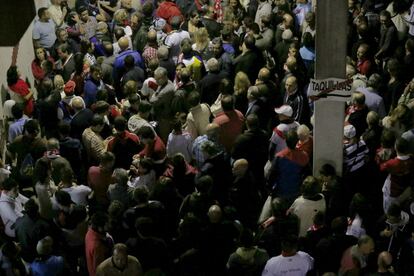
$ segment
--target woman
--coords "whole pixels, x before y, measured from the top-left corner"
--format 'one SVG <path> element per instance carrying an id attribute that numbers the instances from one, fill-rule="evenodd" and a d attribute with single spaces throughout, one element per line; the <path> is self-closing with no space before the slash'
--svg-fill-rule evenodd
<path id="1" fill-rule="evenodd" d="M 201 28 L 205 26 L 201 22 L 199 13 L 197 10 L 193 10 L 190 14 L 187 22 L 184 28 L 186 27 L 191 37 L 194 37 L 195 33 Z"/>
<path id="2" fill-rule="evenodd" d="M 35 87 L 37 87 L 37 86 L 41 80 L 45 78 L 46 74 L 41 65 L 43 61 L 48 60 L 54 65 L 54 61 L 52 57 L 47 54 L 46 50 L 43 47 L 39 47 L 35 49 L 35 59 L 32 61 L 31 68 L 35 81 Z"/>
<path id="3" fill-rule="evenodd" d="M 346 234 L 359 238 L 364 235 L 370 232 L 367 228 L 368 225 L 373 225 L 373 221 L 369 219 L 372 215 L 372 211 L 367 201 L 363 195 L 357 192 L 353 197 L 351 201 L 349 209 L 348 226 Z"/>
<path id="4" fill-rule="evenodd" d="M 390 59 L 387 63 L 387 69 L 390 76 L 390 80 L 388 81 L 386 93 L 387 94 L 383 95 L 385 107 L 386 107 L 386 111 L 390 112 L 396 108 L 399 99 L 403 93 L 404 89 L 404 83 L 402 79 L 401 68 L 402 65 L 400 63 L 397 59 Z"/>
<path id="5" fill-rule="evenodd" d="M 244 114 L 247 110 L 248 107 L 247 92 L 248 89 L 251 85 L 250 81 L 248 77 L 244 72 L 241 71 L 236 74 L 234 82 L 234 90 L 235 104 L 235 108 Z"/>
<path id="6" fill-rule="evenodd" d="M 192 45 L 192 49 L 200 54 L 204 62 L 208 60 L 210 40 L 208 32 L 206 28 L 202 27 L 197 30 L 194 34 L 194 39 L 195 43 Z"/>
<path id="7" fill-rule="evenodd" d="M 34 104 L 33 93 L 30 88 L 28 83 L 25 82 L 21 77 L 20 73 L 17 68 L 17 66 L 11 65 L 7 72 L 7 80 L 8 86 L 11 91 L 10 92 L 11 99 L 18 103 L 24 103 L 24 112 L 27 116 L 31 117 L 34 109 Z"/>

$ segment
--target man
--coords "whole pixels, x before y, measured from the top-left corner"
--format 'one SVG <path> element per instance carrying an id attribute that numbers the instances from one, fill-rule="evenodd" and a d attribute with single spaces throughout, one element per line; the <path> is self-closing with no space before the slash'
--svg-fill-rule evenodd
<path id="1" fill-rule="evenodd" d="M 149 64 L 151 59 L 153 59 L 157 58 L 157 51 L 158 47 L 157 40 L 157 34 L 155 30 L 151 30 L 147 32 L 147 38 L 145 46 L 143 48 L 142 56 L 144 60 L 146 68 Z"/>
<path id="2" fill-rule="evenodd" d="M 261 18 L 264 16 L 270 16 L 272 13 L 272 7 L 270 3 L 266 0 L 259 0 L 259 4 L 257 9 L 254 22 L 258 24 L 260 27 L 261 22 Z"/>
<path id="3" fill-rule="evenodd" d="M 129 49 L 129 42 L 127 38 L 126 37 L 122 37 L 118 40 L 118 44 L 121 50 L 118 55 L 115 59 L 113 66 L 114 68 L 113 73 L 113 77 L 115 85 L 119 84 L 120 80 L 122 76 L 125 71 L 125 65 L 124 61 L 127 56 L 130 55 L 133 57 L 135 66 L 139 66 L 142 69 L 144 69 L 144 63 L 142 58 L 139 52 Z"/>
<path id="4" fill-rule="evenodd" d="M 260 36 L 256 41 L 256 46 L 259 50 L 263 51 L 267 50 L 271 50 L 273 43 L 274 37 L 274 33 L 272 29 L 271 28 L 271 19 L 270 15 L 262 15 L 261 20 L 260 24 L 261 28 Z"/>
<path id="5" fill-rule="evenodd" d="M 360 44 L 357 50 L 357 71 L 361 74 L 367 76 L 365 77 L 370 77 L 371 74 L 374 68 L 372 67 L 374 67 L 370 58 L 369 53 L 370 47 L 367 43 L 364 43 Z"/>
<path id="6" fill-rule="evenodd" d="M 384 212 L 386 212 L 391 204 L 398 202 L 402 204 L 405 202 L 412 193 L 412 185 L 414 177 L 413 173 L 414 171 L 414 161 L 410 154 L 410 145 L 408 141 L 403 138 L 398 138 L 395 144 L 395 148 L 397 156 L 385 162 L 380 165 L 380 170 L 389 173 L 389 177 L 385 181 L 383 189 L 383 202 Z"/>
<path id="7" fill-rule="evenodd" d="M 289 130 L 286 135 L 286 143 L 287 147 L 278 153 L 271 163 L 271 167 L 267 177 L 267 184 L 272 193 L 272 197 L 280 197 L 289 201 L 294 200 L 299 195 L 304 169 L 309 164 L 309 158 L 306 152 L 296 149 L 296 145 L 299 140 L 296 130 Z"/>
<path id="8" fill-rule="evenodd" d="M 212 123 L 207 125 L 206 130 L 206 134 L 198 137 L 194 140 L 192 149 L 193 157 L 194 160 L 197 168 L 200 169 L 206 159 L 206 157 L 201 149 L 203 144 L 207 141 L 211 141 L 213 143 L 218 147 L 222 147 L 218 141 L 219 139 L 219 134 L 220 128 L 216 123 Z"/>
<path id="9" fill-rule="evenodd" d="M 160 46 L 157 51 L 157 58 L 159 61 L 159 67 L 162 67 L 166 69 L 167 71 L 168 79 L 173 81 L 176 74 L 176 68 L 175 63 L 171 57 L 170 58 L 169 51 L 170 51 L 167 46 Z"/>
<path id="10" fill-rule="evenodd" d="M 378 73 L 373 73 L 369 78 L 367 82 L 367 86 L 366 88 L 362 87 L 359 87 L 355 90 L 365 95 L 365 104 L 370 111 L 374 111 L 375 112 L 379 115 L 380 119 L 384 118 L 386 115 L 385 107 L 383 98 L 378 94 L 378 90 L 380 89 L 381 83 L 381 77 Z"/>
<path id="11" fill-rule="evenodd" d="M 27 116 L 23 114 L 23 108 L 22 104 L 18 103 L 14 104 L 11 110 L 12 116 L 13 114 L 14 122 L 9 126 L 8 135 L 8 143 L 12 143 L 16 137 L 22 134 L 23 134 L 24 125 L 28 119 L 28 117 Z"/>
<path id="12" fill-rule="evenodd" d="M 19 189 L 18 184 L 15 180 L 9 177 L 2 184 L 2 190 L 0 198 L 0 216 L 2 220 L 4 227 L 4 231 L 7 237 L 12 238 L 16 238 L 15 228 L 15 224 L 18 218 L 23 217 L 23 206 L 29 199 L 19 193 Z"/>
<path id="13" fill-rule="evenodd" d="M 75 69 L 76 66 L 73 54 L 69 51 L 69 47 L 67 43 L 59 45 L 56 51 L 60 64 L 56 67 L 59 67 L 57 69 L 61 71 L 61 74 L 65 82 L 69 81 L 73 72 L 74 72 L 76 68 Z"/>
<path id="14" fill-rule="evenodd" d="M 168 73 L 166 69 L 162 67 L 158 67 L 154 73 L 154 77 L 158 86 L 156 92 L 151 96 L 150 101 L 153 105 L 153 113 L 158 121 L 159 123 L 159 134 L 162 139 L 166 142 L 168 136 L 172 129 L 172 124 L 171 124 L 173 113 L 172 115 L 171 102 L 174 96 L 174 86 L 172 82 L 168 78 Z"/>
<path id="15" fill-rule="evenodd" d="M 188 95 L 187 102 L 190 108 L 187 115 L 186 124 L 186 131 L 191 134 L 193 141 L 198 137 L 206 134 L 207 125 L 209 124 L 210 120 L 211 113 L 210 109 L 208 105 L 204 103 L 200 103 L 200 95 L 197 91 L 193 91 Z"/>
<path id="16" fill-rule="evenodd" d="M 296 236 L 289 236 L 282 241 L 282 250 L 281 254 L 268 260 L 264 269 L 261 276 L 293 275 L 298 276 L 304 276 L 313 269 L 314 259 L 307 253 L 302 251 L 298 251 L 298 241 Z"/>
<path id="17" fill-rule="evenodd" d="M 104 125 L 104 120 L 102 116 L 95 114 L 92 119 L 91 126 L 85 129 L 82 135 L 82 139 L 85 149 L 88 160 L 88 165 L 97 165 L 103 154 L 106 150 L 106 143 L 102 137 L 101 137 L 100 133 L 103 129 Z"/>
<path id="18" fill-rule="evenodd" d="M 285 85 L 285 89 L 286 93 L 284 101 L 284 104 L 291 106 L 293 111 L 292 118 L 301 124 L 305 124 L 309 122 L 309 116 L 306 111 L 307 103 L 304 99 L 303 95 L 298 86 L 298 82 L 296 76 L 289 76 L 286 80 Z"/>
<path id="19" fill-rule="evenodd" d="M 244 39 L 242 46 L 242 52 L 234 61 L 235 69 L 235 73 L 242 71 L 247 74 L 251 83 L 254 83 L 258 74 L 259 70 L 264 66 L 264 61 L 262 53 L 257 49 L 255 45 L 256 41 L 253 35 L 247 35 Z"/>
<path id="20" fill-rule="evenodd" d="M 179 16 L 173 16 L 170 22 L 172 30 L 168 33 L 164 41 L 165 47 L 166 45 L 169 49 L 169 57 L 171 57 L 175 64 L 177 64 L 181 49 L 180 48 L 182 40 L 186 38 L 190 39 L 190 36 L 188 32 L 180 29 L 182 18 Z M 166 1 L 162 3 L 170 3 L 172 2 Z"/>
<path id="21" fill-rule="evenodd" d="M 173 30 L 177 30 L 175 27 L 179 26 L 181 23 L 182 18 L 183 20 L 183 16 L 178 6 L 173 1 L 167 0 L 162 0 L 158 5 L 158 7 L 155 13 L 156 17 L 164 19 L 167 23 L 166 29 L 167 27 L 168 31 L 170 31 L 172 27 Z M 179 25 L 177 25 L 177 20 L 179 20 Z"/>
<path id="22" fill-rule="evenodd" d="M 70 123 L 71 131 L 71 135 L 70 136 L 76 139 L 80 140 L 82 139 L 82 135 L 85 129 L 87 128 L 91 125 L 92 119 L 94 114 L 93 113 L 90 109 L 85 107 L 85 103 L 82 97 L 76 96 L 70 101 L 69 105 L 72 109 L 74 113 L 74 114 Z"/>
<path id="23" fill-rule="evenodd" d="M 147 42 L 147 34 L 152 23 L 153 6 L 151 2 L 145 2 L 142 8 L 142 12 L 136 12 L 132 14 L 131 19 L 131 27 L 133 31 L 133 49 L 141 53 L 143 53 L 144 48 Z M 156 40 L 156 31 L 155 33 L 155 42 Z"/>
<path id="24" fill-rule="evenodd" d="M 368 127 L 366 118 L 368 114 L 369 111 L 365 103 L 365 95 L 362 93 L 358 92 L 354 92 L 351 97 L 351 104 L 346 111 L 346 115 L 347 115 L 344 121 L 354 126 L 356 130 L 356 136 L 358 139 L 367 128 Z"/>
<path id="25" fill-rule="evenodd" d="M 40 8 L 38 11 L 38 15 L 39 19 L 34 23 L 32 34 L 33 41 L 33 45 L 35 48 L 42 47 L 49 51 L 50 51 L 54 44 L 56 39 L 55 27 L 55 23 L 50 18 L 49 11 L 45 8 Z"/>
<path id="26" fill-rule="evenodd" d="M 90 73 L 88 77 L 86 78 L 84 88 L 84 92 L 83 99 L 84 97 L 86 107 L 89 107 L 96 102 L 96 97 L 98 90 L 101 90 L 105 88 L 105 86 L 102 80 L 102 70 L 99 65 L 92 65 L 90 69 Z"/>
<path id="27" fill-rule="evenodd" d="M 242 132 L 244 123 L 244 117 L 242 113 L 234 108 L 234 100 L 232 96 L 227 95 L 222 98 L 221 103 L 222 108 L 223 112 L 217 115 L 217 117 L 212 121 L 220 127 L 220 139 L 219 137 L 220 142 L 225 148 L 228 153 L 230 153 L 236 139 Z"/>
<path id="28" fill-rule="evenodd" d="M 142 84 L 145 80 L 145 74 L 144 70 L 140 67 L 135 65 L 134 63 L 134 59 L 132 55 L 127 55 L 124 60 L 124 72 L 120 81 L 121 81 L 121 87 L 125 87 L 123 86 L 129 81 L 135 81 L 137 84 L 138 89 L 141 89 L 142 85 Z"/>
<path id="29" fill-rule="evenodd" d="M 59 46 L 63 44 L 67 44 L 68 45 L 68 49 L 70 53 L 75 53 L 79 51 L 79 47 L 78 43 L 76 43 L 74 39 L 70 38 L 69 38 L 67 30 L 64 28 L 60 28 L 56 30 L 56 34 L 57 38 L 52 48 L 51 54 L 54 59 L 57 60 L 59 59 L 59 55 L 57 54 L 57 50 Z"/>
<path id="30" fill-rule="evenodd" d="M 380 33 L 379 48 L 378 52 L 374 55 L 377 64 L 380 64 L 380 61 L 385 61 L 393 55 L 395 50 L 398 45 L 398 32 L 394 24 L 391 19 L 391 15 L 388 11 L 384 10 L 380 14 L 380 20 L 381 26 Z"/>
<path id="31" fill-rule="evenodd" d="M 78 10 L 79 19 L 76 25 L 77 30 L 80 32 L 80 38 L 89 40 L 93 37 L 95 36 L 97 27 L 97 20 L 94 16 L 89 16 L 89 12 L 87 7 L 85 6 L 81 6 Z"/>
<path id="32" fill-rule="evenodd" d="M 143 275 L 141 265 L 137 258 L 133 256 L 128 255 L 127 248 L 124 244 L 119 243 L 114 245 L 113 253 L 112 257 L 108 258 L 99 265 L 96 270 L 96 276 L 104 276 L 123 275 L 127 276 L 132 275 L 140 276 Z"/>
<path id="33" fill-rule="evenodd" d="M 105 213 L 101 212 L 97 212 L 92 216 L 91 220 L 91 224 L 86 234 L 85 239 L 85 252 L 86 262 L 88 270 L 90 276 L 100 275 L 96 273 L 97 267 L 110 256 L 110 253 L 113 245 L 113 241 L 111 236 L 105 231 L 105 227 L 108 222 L 108 217 Z"/>
<path id="34" fill-rule="evenodd" d="M 286 133 L 291 130 L 295 130 L 299 127 L 299 123 L 292 118 L 293 112 L 292 108 L 288 105 L 284 105 L 274 109 L 275 112 L 278 116 L 279 122 L 280 122 L 278 126 L 273 129 L 272 135 L 270 139 L 269 150 L 269 161 L 272 161 L 276 154 L 282 150 L 286 148 L 286 143 L 285 141 Z"/>
<path id="35" fill-rule="evenodd" d="M 68 270 L 65 264 L 65 259 L 61 256 L 53 255 L 53 237 L 47 236 L 38 241 L 36 246 L 37 256 L 38 256 L 30 265 L 30 270 L 33 275 L 63 275 L 69 273 L 69 268 Z"/>
<path id="36" fill-rule="evenodd" d="M 114 126 L 116 133 L 113 138 L 109 140 L 107 150 L 115 154 L 116 159 L 115 166 L 119 168 L 129 169 L 130 165 L 131 165 L 133 156 L 138 153 L 142 150 L 142 146 L 140 143 L 138 136 L 126 130 L 127 128 L 127 123 L 126 119 L 122 116 L 117 116 L 114 121 Z"/>
<path id="37" fill-rule="evenodd" d="M 343 254 L 341 262 L 341 266 L 339 272 L 342 276 L 345 273 L 354 273 L 359 272 L 367 266 L 367 260 L 369 255 L 374 252 L 375 244 L 373 239 L 370 236 L 364 235 L 359 238 L 359 239 L 357 244 L 347 249 Z"/>
<path id="38" fill-rule="evenodd" d="M 258 117 L 260 126 L 263 129 L 267 129 L 269 120 L 271 115 L 270 111 L 265 98 L 260 96 L 259 88 L 256 86 L 250 86 L 248 89 L 247 93 L 248 107 L 244 117 L 246 117 L 251 114 L 255 114 Z"/>
<path id="39" fill-rule="evenodd" d="M 108 188 L 112 181 L 112 177 L 113 169 L 115 161 L 115 156 L 110 152 L 104 152 L 100 160 L 99 166 L 91 166 L 88 171 L 88 177 L 87 181 L 88 185 L 93 191 L 93 195 L 92 204 L 89 206 L 95 210 L 108 210 L 106 209 L 109 205 L 109 200 L 107 194 Z"/>
<path id="40" fill-rule="evenodd" d="M 221 38 L 215 37 L 211 42 L 211 46 L 214 58 L 218 60 L 219 64 L 219 68 L 220 74 L 224 77 L 230 78 L 232 76 L 233 70 L 233 58 L 231 54 L 229 52 L 225 51 L 223 41 Z"/>
<path id="41" fill-rule="evenodd" d="M 201 98 L 201 102 L 206 103 L 212 105 L 217 98 L 218 94 L 220 93 L 219 88 L 222 77 L 220 73 L 219 62 L 216 58 L 212 58 L 207 61 L 207 68 L 208 72 L 198 83 L 198 87 L 200 92 Z"/>
<path id="42" fill-rule="evenodd" d="M 260 97 L 264 97 L 269 104 L 273 107 L 277 107 L 282 105 L 283 103 L 283 99 L 276 89 L 276 85 L 274 81 L 271 76 L 272 75 L 269 69 L 265 67 L 260 69 L 255 85 L 259 88 Z"/>

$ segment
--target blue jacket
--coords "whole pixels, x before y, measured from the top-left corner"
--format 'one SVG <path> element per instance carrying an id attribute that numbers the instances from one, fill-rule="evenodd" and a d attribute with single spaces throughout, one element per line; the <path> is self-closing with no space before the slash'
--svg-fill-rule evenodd
<path id="1" fill-rule="evenodd" d="M 135 66 L 139 66 L 140 67 L 145 71 L 144 61 L 139 52 L 132 50 L 126 50 L 124 51 L 119 53 L 119 54 L 115 59 L 113 66 L 114 70 L 113 71 L 113 78 L 116 84 L 117 83 L 119 82 L 124 72 L 124 60 L 126 56 L 131 55 L 133 56 L 135 62 Z"/>
<path id="2" fill-rule="evenodd" d="M 95 80 L 88 76 L 85 82 L 84 89 L 84 96 L 83 96 L 85 103 L 86 107 L 90 107 L 96 101 L 96 97 L 97 91 L 104 88 L 104 84 L 102 80 L 98 81 Z"/>

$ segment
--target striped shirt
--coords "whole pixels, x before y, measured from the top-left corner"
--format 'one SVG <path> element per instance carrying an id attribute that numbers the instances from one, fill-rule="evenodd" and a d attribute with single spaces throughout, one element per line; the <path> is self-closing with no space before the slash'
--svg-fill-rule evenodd
<path id="1" fill-rule="evenodd" d="M 366 162 L 366 158 L 368 154 L 369 150 L 363 140 L 361 140 L 357 143 L 349 144 L 345 144 L 344 147 L 344 161 L 345 171 L 348 172 L 353 172 L 359 169 L 364 166 Z"/>

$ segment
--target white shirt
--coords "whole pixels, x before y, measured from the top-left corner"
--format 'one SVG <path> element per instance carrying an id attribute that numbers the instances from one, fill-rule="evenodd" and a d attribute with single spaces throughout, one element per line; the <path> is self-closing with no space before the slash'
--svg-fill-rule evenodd
<path id="1" fill-rule="evenodd" d="M 262 276 L 280 276 L 284 275 L 291 276 L 304 276 L 313 268 L 313 264 L 314 260 L 310 255 L 302 251 L 298 251 L 295 255 L 289 257 L 285 257 L 281 255 L 272 258 L 267 262 L 265 267 L 262 273 Z"/>
<path id="2" fill-rule="evenodd" d="M 77 205 L 82 205 L 86 206 L 88 204 L 87 199 L 89 195 L 92 191 L 88 186 L 82 185 L 76 185 L 78 186 L 73 186 L 65 188 L 62 188 L 61 190 L 69 193 L 73 202 Z"/>
<path id="3" fill-rule="evenodd" d="M 324 198 L 321 193 L 321 198 L 318 200 L 312 200 L 306 199 L 302 196 L 298 197 L 294 202 L 290 208 L 293 213 L 299 217 L 300 223 L 300 229 L 299 236 L 302 237 L 306 236 L 307 230 L 312 226 L 314 217 L 317 212 L 320 211 L 324 212 L 326 209 L 326 204 Z"/>
<path id="4" fill-rule="evenodd" d="M 29 199 L 19 193 L 15 199 L 9 196 L 3 191 L 0 197 L 0 215 L 4 225 L 5 229 L 5 234 L 10 237 L 15 237 L 15 223 L 18 218 L 23 216 L 23 210 L 24 210 L 23 206 Z"/>
<path id="5" fill-rule="evenodd" d="M 171 133 L 169 134 L 166 148 L 168 157 L 171 157 L 177 153 L 182 153 L 186 162 L 191 162 L 192 156 L 191 150 L 192 148 L 192 138 L 190 134 L 186 132 L 183 133 L 178 135 Z"/>

